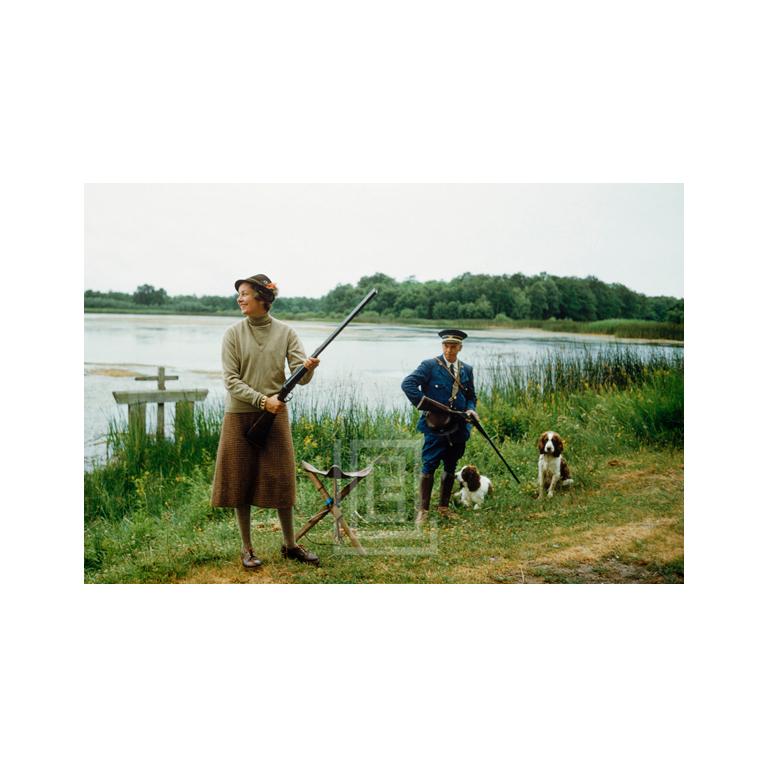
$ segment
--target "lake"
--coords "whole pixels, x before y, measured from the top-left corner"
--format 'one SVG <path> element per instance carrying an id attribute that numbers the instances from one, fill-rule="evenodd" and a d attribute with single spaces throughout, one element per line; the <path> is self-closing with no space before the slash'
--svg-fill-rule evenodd
<path id="1" fill-rule="evenodd" d="M 85 314 L 85 403 L 84 454 L 86 467 L 106 457 L 105 435 L 111 420 L 127 420 L 127 406 L 117 406 L 111 393 L 115 390 L 156 390 L 158 383 L 134 381 L 136 375 L 157 375 L 157 366 L 165 366 L 166 374 L 180 377 L 167 383 L 167 389 L 208 388 L 208 403 L 223 402 L 225 391 L 221 374 L 220 353 L 222 336 L 227 327 L 241 321 L 237 317 L 161 315 Z M 404 376 L 414 370 L 421 360 L 441 354 L 440 340 L 435 329 L 369 324 L 352 324 L 322 353 L 322 363 L 306 390 L 300 386 L 294 393 L 296 397 L 321 397 L 344 390 L 352 391 L 368 403 L 410 407 L 399 386 Z M 483 331 L 471 330 L 460 358 L 476 367 L 476 383 L 482 383 L 483 363 L 499 358 L 519 365 L 550 351 L 594 350 L 611 345 L 645 351 L 665 349 L 671 354 L 682 354 L 682 347 L 615 340 L 611 337 L 553 333 L 535 330 L 496 329 Z M 309 354 L 333 331 L 334 324 L 290 320 Z M 173 405 L 166 405 L 166 431 L 171 431 Z M 147 407 L 149 424 L 154 424 L 155 406 Z"/>

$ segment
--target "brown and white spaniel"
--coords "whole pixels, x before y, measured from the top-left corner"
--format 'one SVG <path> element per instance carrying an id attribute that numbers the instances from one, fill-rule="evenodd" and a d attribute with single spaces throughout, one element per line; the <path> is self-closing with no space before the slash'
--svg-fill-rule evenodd
<path id="1" fill-rule="evenodd" d="M 474 505 L 473 509 L 478 509 L 483 502 L 486 495 L 492 491 L 492 484 L 489 478 L 480 474 L 476 466 L 472 465 L 465 465 L 455 474 L 461 489 L 454 495 L 460 498 L 461 503 L 466 507 Z"/>
<path id="2" fill-rule="evenodd" d="M 547 496 L 552 497 L 555 489 L 558 484 L 565 487 L 569 486 L 573 483 L 567 463 L 562 455 L 563 449 L 563 440 L 557 432 L 548 431 L 541 434 L 538 440 L 539 459 L 538 468 L 539 499 L 543 498 L 545 486 L 547 487 Z"/>

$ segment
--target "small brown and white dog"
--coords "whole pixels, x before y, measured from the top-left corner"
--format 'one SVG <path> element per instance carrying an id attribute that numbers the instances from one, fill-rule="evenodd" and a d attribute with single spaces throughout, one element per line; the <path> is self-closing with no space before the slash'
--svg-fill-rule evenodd
<path id="1" fill-rule="evenodd" d="M 541 434 L 538 441 L 539 456 L 538 471 L 539 499 L 543 498 L 545 486 L 547 486 L 547 496 L 551 498 L 558 483 L 565 488 L 573 483 L 567 463 L 562 455 L 563 449 L 563 440 L 557 432 L 548 431 Z"/>
<path id="2" fill-rule="evenodd" d="M 478 509 L 483 502 L 487 494 L 491 493 L 492 489 L 492 484 L 489 478 L 480 474 L 476 466 L 472 465 L 465 465 L 455 474 L 461 489 L 453 495 L 460 498 L 461 503 L 466 507 L 474 505 L 473 509 Z"/>

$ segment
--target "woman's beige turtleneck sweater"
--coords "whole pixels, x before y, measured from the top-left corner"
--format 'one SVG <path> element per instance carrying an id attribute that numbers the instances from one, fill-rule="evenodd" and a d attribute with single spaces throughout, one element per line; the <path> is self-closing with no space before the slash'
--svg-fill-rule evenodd
<path id="1" fill-rule="evenodd" d="M 303 346 L 294 330 L 285 323 L 268 315 L 257 319 L 247 318 L 226 330 L 222 346 L 222 361 L 224 381 L 227 392 L 225 406 L 225 412 L 241 413 L 257 411 L 262 395 L 271 396 L 278 392 L 286 380 L 285 367 L 287 361 L 291 373 L 301 366 L 306 358 Z M 300 384 L 306 384 L 312 379 L 313 371 L 309 371 L 302 379 Z"/>

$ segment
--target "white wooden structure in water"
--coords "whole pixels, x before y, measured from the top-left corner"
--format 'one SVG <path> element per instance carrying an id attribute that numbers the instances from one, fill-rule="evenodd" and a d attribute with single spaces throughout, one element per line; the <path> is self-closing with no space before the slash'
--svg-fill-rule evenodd
<path id="1" fill-rule="evenodd" d="M 117 404 L 128 404 L 129 430 L 146 431 L 146 404 L 157 403 L 157 437 L 162 438 L 165 432 L 164 403 L 176 402 L 176 413 L 174 423 L 174 431 L 176 436 L 187 426 L 192 427 L 194 423 L 194 403 L 205 400 L 208 393 L 207 389 L 165 390 L 165 381 L 178 380 L 178 376 L 165 376 L 165 367 L 158 367 L 158 376 L 136 376 L 135 381 L 158 381 L 158 391 L 112 391 Z"/>

